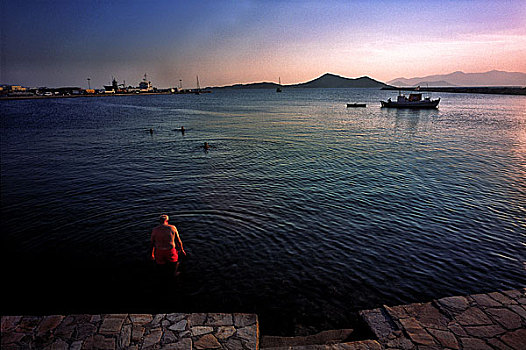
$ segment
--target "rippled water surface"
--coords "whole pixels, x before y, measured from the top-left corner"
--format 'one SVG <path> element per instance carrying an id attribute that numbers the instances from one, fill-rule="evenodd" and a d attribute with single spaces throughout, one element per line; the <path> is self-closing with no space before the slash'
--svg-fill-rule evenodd
<path id="1" fill-rule="evenodd" d="M 222 91 L 200 95 L 129 96 L 11 101 L 0 101 L 2 265 L 9 303 L 2 303 L 2 313 L 236 311 L 258 313 L 264 333 L 297 334 L 353 325 L 357 309 L 427 300 L 438 297 L 526 286 L 526 97 L 443 94 L 439 110 L 421 111 L 380 109 L 379 99 L 393 96 L 393 92 L 355 89 L 308 90 Z M 167 213 L 178 228 L 189 255 L 176 282 L 159 273 L 148 259 L 149 235 L 159 213 Z M 367 102 L 367 108 L 346 108 L 346 102 Z M 213 147 L 207 152 L 200 147 L 206 141 Z M 187 133 L 176 131 L 183 125 Z"/>

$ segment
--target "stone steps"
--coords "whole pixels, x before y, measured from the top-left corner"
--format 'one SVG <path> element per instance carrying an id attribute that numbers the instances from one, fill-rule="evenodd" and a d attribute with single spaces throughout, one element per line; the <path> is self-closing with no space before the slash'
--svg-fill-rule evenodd
<path id="1" fill-rule="evenodd" d="M 274 336 L 262 336 L 260 340 L 259 348 L 263 350 L 370 350 L 381 349 L 380 344 L 374 340 L 350 341 L 354 329 L 339 329 L 337 330 L 330 330 L 307 336 L 286 337 Z"/>
<path id="2" fill-rule="evenodd" d="M 364 341 L 358 341 L 354 342 L 333 344 L 325 345 L 315 345 L 297 346 L 291 347 L 271 348 L 267 348 L 274 350 L 383 350 L 382 346 L 376 341 L 372 340 L 366 340 Z"/>
<path id="3" fill-rule="evenodd" d="M 260 348 L 276 348 L 289 347 L 313 345 L 333 344 L 345 342 L 349 338 L 353 331 L 352 329 L 340 329 L 338 330 L 333 330 L 323 331 L 314 335 L 290 337 L 272 336 L 262 336 L 260 340 Z"/>
<path id="4" fill-rule="evenodd" d="M 332 344 L 319 344 L 307 345 L 291 346 L 283 347 L 263 348 L 259 349 L 272 350 L 383 350 L 382 345 L 375 340 L 363 340 L 361 341 L 357 341 L 340 343 Z"/>

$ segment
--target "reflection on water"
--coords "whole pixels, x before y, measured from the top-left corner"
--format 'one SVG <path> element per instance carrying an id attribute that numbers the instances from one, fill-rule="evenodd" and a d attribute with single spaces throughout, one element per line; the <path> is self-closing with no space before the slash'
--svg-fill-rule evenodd
<path id="1" fill-rule="evenodd" d="M 201 96 L 140 96 L 50 100 L 2 101 L 1 125 L 2 250 L 12 304 L 3 306 L 5 313 L 232 311 L 259 313 L 264 332 L 290 334 L 353 326 L 356 310 L 454 295 L 525 286 L 526 203 L 525 102 L 524 97 L 484 96 L 484 106 L 479 96 L 443 94 L 439 110 L 404 110 L 380 109 L 378 101 L 390 96 L 388 90 L 290 90 L 278 95 L 269 91 L 223 91 Z M 166 212 L 178 228 L 189 256 L 182 264 L 183 273 L 177 281 L 161 279 L 148 260 L 149 234 L 160 212 Z M 348 101 L 363 101 L 369 107 L 361 109 L 345 108 Z M 202 146 L 207 141 L 212 146 L 206 153 Z"/>

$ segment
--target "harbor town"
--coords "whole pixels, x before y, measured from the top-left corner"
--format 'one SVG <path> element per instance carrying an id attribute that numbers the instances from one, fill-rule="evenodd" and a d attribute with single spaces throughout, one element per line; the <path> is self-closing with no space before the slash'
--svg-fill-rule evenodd
<path id="1" fill-rule="evenodd" d="M 155 94 L 197 94 L 210 92 L 210 89 L 200 89 L 198 78 L 197 76 L 197 86 L 194 88 L 183 89 L 182 80 L 179 81 L 179 86 L 167 88 L 156 88 L 148 78 L 146 73 L 137 86 L 127 85 L 125 81 L 120 84 L 114 76 L 110 83 L 102 88 L 91 88 L 90 78 L 87 79 L 89 88 L 85 89 L 77 86 L 53 87 L 28 87 L 20 85 L 0 85 L 0 99 L 46 98 L 55 97 L 104 96 L 120 95 Z"/>

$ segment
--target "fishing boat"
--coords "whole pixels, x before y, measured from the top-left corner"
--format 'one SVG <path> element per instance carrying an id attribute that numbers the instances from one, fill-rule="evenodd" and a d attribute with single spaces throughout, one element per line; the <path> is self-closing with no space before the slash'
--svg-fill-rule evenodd
<path id="1" fill-rule="evenodd" d="M 423 93 L 410 93 L 408 97 L 400 92 L 398 96 L 396 101 L 392 101 L 390 97 L 387 101 L 381 101 L 381 107 L 390 108 L 409 108 L 428 109 L 437 108 L 440 101 L 440 98 L 432 100 L 430 96 L 423 97 Z"/>

